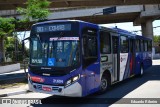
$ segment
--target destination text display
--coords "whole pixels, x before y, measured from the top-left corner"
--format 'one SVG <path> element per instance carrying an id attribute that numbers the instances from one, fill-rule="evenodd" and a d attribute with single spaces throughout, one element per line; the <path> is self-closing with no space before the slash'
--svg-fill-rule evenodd
<path id="1" fill-rule="evenodd" d="M 70 31 L 71 29 L 71 24 L 54 24 L 50 25 L 45 25 L 37 26 L 35 30 L 36 30 L 37 33 L 47 32 L 51 32 L 62 31 Z"/>

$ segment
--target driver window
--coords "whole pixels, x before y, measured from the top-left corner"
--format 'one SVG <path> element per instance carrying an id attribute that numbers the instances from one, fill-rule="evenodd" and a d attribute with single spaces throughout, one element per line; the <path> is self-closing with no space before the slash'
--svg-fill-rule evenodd
<path id="1" fill-rule="evenodd" d="M 97 46 L 98 48 L 97 43 L 97 36 L 96 36 L 97 34 L 96 29 L 86 28 L 88 29 L 84 29 L 83 32 L 82 37 L 83 35 L 83 63 L 84 67 L 85 67 L 95 62 L 96 62 L 96 61 L 98 57 L 98 53 Z"/>

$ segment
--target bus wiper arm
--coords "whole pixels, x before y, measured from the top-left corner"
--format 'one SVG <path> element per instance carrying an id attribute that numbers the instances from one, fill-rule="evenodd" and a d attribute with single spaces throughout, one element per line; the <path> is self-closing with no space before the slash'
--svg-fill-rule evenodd
<path id="1" fill-rule="evenodd" d="M 40 37 L 37 33 L 36 35 L 42 47 L 42 41 L 41 43 Z"/>

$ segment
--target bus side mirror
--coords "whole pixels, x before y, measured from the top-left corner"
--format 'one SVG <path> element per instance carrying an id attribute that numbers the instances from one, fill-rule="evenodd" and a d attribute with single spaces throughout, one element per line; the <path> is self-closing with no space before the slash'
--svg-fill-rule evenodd
<path id="1" fill-rule="evenodd" d="M 25 46 L 25 42 L 23 41 L 28 40 L 30 40 L 30 37 L 23 39 L 22 42 L 22 53 L 24 56 Z"/>

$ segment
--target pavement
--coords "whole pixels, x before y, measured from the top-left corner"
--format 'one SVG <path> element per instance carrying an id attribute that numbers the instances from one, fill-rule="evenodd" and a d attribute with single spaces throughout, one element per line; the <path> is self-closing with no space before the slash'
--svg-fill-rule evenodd
<path id="1" fill-rule="evenodd" d="M 154 59 L 156 60 L 152 60 L 152 65 L 160 65 L 160 59 Z"/>
<path id="2" fill-rule="evenodd" d="M 26 84 L 22 85 L 13 86 L 3 89 L 4 88 L 1 89 L 0 87 L 0 97 L 6 97 L 14 95 L 24 94 L 24 93 L 28 92 L 28 86 L 29 85 Z"/>

